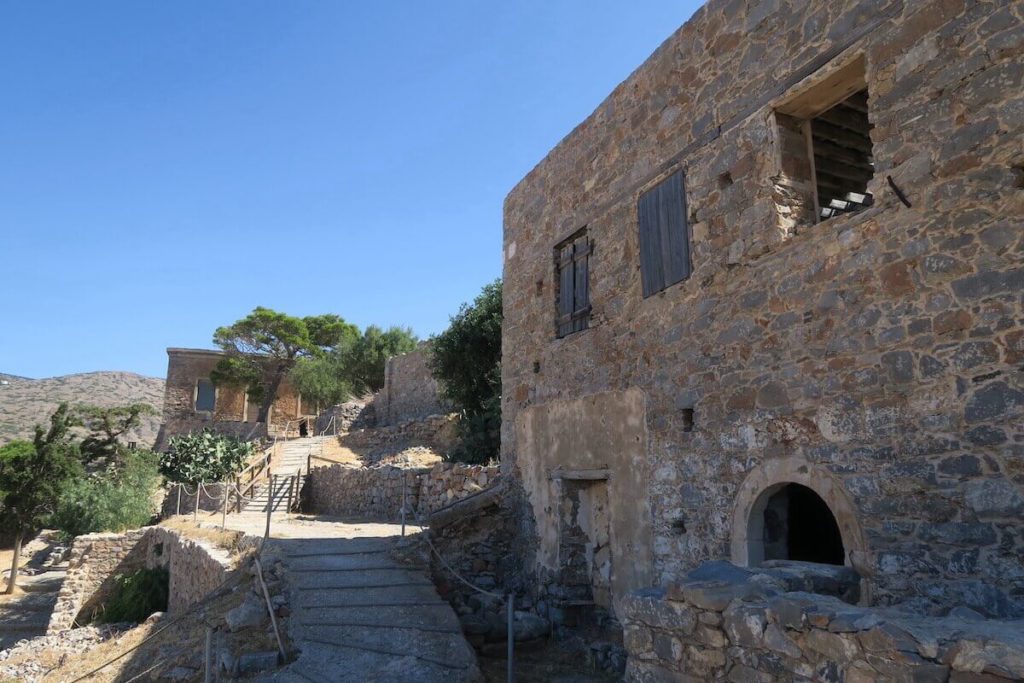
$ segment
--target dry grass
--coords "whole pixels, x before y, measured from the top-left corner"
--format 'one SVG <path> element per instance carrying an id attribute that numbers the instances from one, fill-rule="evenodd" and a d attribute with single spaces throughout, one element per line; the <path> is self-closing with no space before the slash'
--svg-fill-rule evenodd
<path id="1" fill-rule="evenodd" d="M 167 615 L 154 623 L 140 625 L 80 656 L 69 659 L 42 679 L 46 683 L 67 683 L 105 664 L 119 655 L 126 655 L 88 679 L 92 683 L 133 680 L 156 680 L 176 667 L 187 667 L 195 670 L 195 675 L 188 680 L 201 681 L 207 624 L 221 625 L 228 611 L 240 604 L 250 579 L 244 570 L 235 570 L 222 589 L 199 605 L 180 615 L 173 616 Z M 275 650 L 276 645 L 272 634 L 260 629 L 231 634 L 228 645 L 244 646 L 244 651 Z"/>
<path id="2" fill-rule="evenodd" d="M 234 555 L 238 553 L 238 543 L 244 533 L 229 529 L 213 528 L 206 526 L 197 526 L 193 519 L 192 515 L 179 515 L 170 517 L 160 522 L 159 526 L 177 531 L 187 538 L 206 542 L 216 547 L 229 551 Z M 198 520 L 202 523 L 211 523 L 220 524 L 221 514 L 199 511 Z"/>

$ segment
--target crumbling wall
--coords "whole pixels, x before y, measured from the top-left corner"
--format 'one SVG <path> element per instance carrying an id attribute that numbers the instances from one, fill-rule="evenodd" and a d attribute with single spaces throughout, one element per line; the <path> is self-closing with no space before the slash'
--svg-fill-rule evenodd
<path id="1" fill-rule="evenodd" d="M 401 513 L 404 489 L 408 519 L 421 518 L 450 503 L 467 497 L 494 484 L 498 474 L 499 467 L 443 462 L 428 468 L 403 468 L 387 465 L 367 468 L 339 465 L 316 467 L 310 472 L 305 493 L 308 497 L 308 509 L 315 513 L 387 520 L 399 520 Z"/>
<path id="2" fill-rule="evenodd" d="M 361 399 L 346 402 L 327 409 L 318 416 L 315 427 L 317 434 L 330 434 L 334 435 L 353 430 L 372 428 L 377 425 L 375 404 L 373 400 Z"/>
<path id="3" fill-rule="evenodd" d="M 223 582 L 235 564 L 229 552 L 204 542 L 188 538 L 173 530 L 161 527 L 148 527 L 117 534 L 109 533 L 88 534 L 76 538 L 69 557 L 68 569 L 46 632 L 51 633 L 67 629 L 91 619 L 94 613 L 111 597 L 116 585 L 115 578 L 146 568 L 164 567 L 168 570 L 170 578 L 168 600 L 168 612 L 176 612 L 186 609 L 199 601 Z"/>
<path id="4" fill-rule="evenodd" d="M 456 419 L 454 415 L 435 415 L 427 417 L 404 421 L 399 424 L 368 429 L 359 429 L 340 436 L 341 445 L 359 453 L 365 462 L 372 463 L 387 455 L 392 455 L 405 447 L 422 446 L 430 448 L 442 453 L 448 452 L 457 442 Z"/>
<path id="5" fill-rule="evenodd" d="M 439 395 L 437 382 L 433 377 L 428 364 L 429 358 L 429 346 L 422 344 L 414 352 L 388 358 L 385 369 L 385 385 L 375 397 L 374 403 L 379 425 L 395 425 L 401 422 L 449 412 Z"/>
<path id="6" fill-rule="evenodd" d="M 813 587 L 835 590 L 856 586 L 856 577 L 846 582 L 839 571 L 829 576 L 822 569 L 792 565 L 757 573 L 744 571 L 724 563 L 710 563 L 667 590 L 650 589 L 632 594 L 623 604 L 624 641 L 629 654 L 626 681 L 682 680 L 775 682 L 798 680 L 844 681 L 854 683 L 881 681 L 1000 681 L 1024 679 L 1024 632 L 1020 623 L 985 619 L 963 607 L 946 617 L 926 617 L 896 610 L 856 607 L 835 596 L 808 592 Z"/>

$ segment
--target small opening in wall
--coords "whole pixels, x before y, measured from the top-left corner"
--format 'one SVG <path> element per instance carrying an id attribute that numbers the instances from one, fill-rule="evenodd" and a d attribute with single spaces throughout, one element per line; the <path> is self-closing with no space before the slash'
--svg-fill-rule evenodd
<path id="1" fill-rule="evenodd" d="M 724 189 L 732 185 L 734 181 L 732 176 L 730 172 L 726 171 L 718 176 L 718 185 L 719 189 Z"/>
<path id="2" fill-rule="evenodd" d="M 761 517 L 764 560 L 793 560 L 840 565 L 844 563 L 845 556 L 841 534 L 834 516 L 826 503 L 811 488 L 794 483 L 783 486 L 769 495 L 760 513 Z"/>
<path id="3" fill-rule="evenodd" d="M 694 408 L 685 408 L 681 409 L 682 431 L 685 432 L 692 432 L 694 429 Z"/>
<path id="4" fill-rule="evenodd" d="M 872 204 L 872 196 L 867 191 L 867 186 L 874 173 L 874 165 L 867 106 L 868 100 L 868 90 L 864 89 L 810 120 L 814 175 L 821 220 L 845 213 L 858 211 Z"/>

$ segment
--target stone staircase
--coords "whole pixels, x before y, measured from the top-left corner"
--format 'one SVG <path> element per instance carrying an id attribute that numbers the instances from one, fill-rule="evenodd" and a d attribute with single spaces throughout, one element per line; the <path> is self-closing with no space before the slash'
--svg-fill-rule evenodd
<path id="1" fill-rule="evenodd" d="M 0 605 L 0 650 L 10 648 L 20 640 L 32 638 L 45 634 L 68 566 L 63 559 L 63 549 L 57 545 L 55 539 L 46 535 L 56 532 L 45 532 L 23 548 L 23 557 L 27 559 L 19 573 L 18 588 L 23 594 L 7 597 Z M 0 590 L 6 587 L 10 569 L 5 567 L 0 576 Z"/>
<path id="2" fill-rule="evenodd" d="M 391 556 L 394 538 L 367 538 L 272 539 L 273 550 L 283 560 L 291 595 L 290 637 L 301 654 L 290 665 L 261 680 L 330 682 L 405 681 L 427 683 L 468 683 L 482 680 L 472 648 L 464 638 L 457 617 L 450 605 L 439 597 L 424 567 L 399 563 Z"/>
<path id="3" fill-rule="evenodd" d="M 301 490 L 307 475 L 308 456 L 322 453 L 324 440 L 337 438 L 332 436 L 313 436 L 279 442 L 270 467 L 270 476 L 277 475 L 277 482 L 274 486 L 272 512 L 285 512 L 288 503 L 287 494 L 293 476 L 299 473 L 298 489 Z M 243 508 L 243 512 L 266 512 L 270 500 L 271 488 L 268 481 L 255 489 L 252 499 Z"/>

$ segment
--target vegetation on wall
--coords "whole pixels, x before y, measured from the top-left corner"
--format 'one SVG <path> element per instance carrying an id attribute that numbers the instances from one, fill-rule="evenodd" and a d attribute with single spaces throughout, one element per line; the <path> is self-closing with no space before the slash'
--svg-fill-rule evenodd
<path id="1" fill-rule="evenodd" d="M 486 285 L 472 304 L 463 304 L 445 331 L 431 339 L 430 370 L 441 386 L 441 392 L 460 412 L 459 428 L 461 447 L 452 455 L 458 459 L 469 462 L 481 462 L 498 457 L 500 452 L 501 342 L 502 310 L 501 280 Z"/>
<path id="2" fill-rule="evenodd" d="M 301 359 L 296 365 L 291 377 L 293 384 L 302 395 L 324 405 L 336 405 L 354 396 L 380 390 L 384 384 L 385 366 L 388 358 L 415 350 L 418 340 L 410 328 L 392 327 L 385 330 L 372 324 L 360 335 L 346 338 L 328 353 L 318 357 Z"/>
<path id="3" fill-rule="evenodd" d="M 167 610 L 169 590 L 169 571 L 163 568 L 139 569 L 132 574 L 116 576 L 112 597 L 107 601 L 93 620 L 102 623 L 123 623 L 127 622 L 138 623 L 143 621 L 155 612 L 163 612 Z"/>
<path id="4" fill-rule="evenodd" d="M 302 358 L 320 357 L 349 338 L 356 338 L 359 330 L 338 316 L 331 314 L 299 318 L 258 306 L 251 314 L 229 326 L 221 327 L 214 332 L 213 342 L 228 354 L 217 366 L 211 376 L 214 383 L 246 389 L 251 400 L 258 402 L 260 406 L 257 421 L 265 423 L 282 382 Z"/>
<path id="5" fill-rule="evenodd" d="M 168 450 L 160 456 L 159 471 L 171 481 L 182 483 L 209 482 L 218 482 L 227 480 L 242 470 L 253 453 L 253 444 L 228 436 L 220 435 L 209 431 L 171 438 L 168 443 Z"/>

